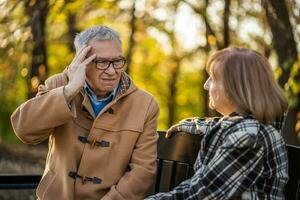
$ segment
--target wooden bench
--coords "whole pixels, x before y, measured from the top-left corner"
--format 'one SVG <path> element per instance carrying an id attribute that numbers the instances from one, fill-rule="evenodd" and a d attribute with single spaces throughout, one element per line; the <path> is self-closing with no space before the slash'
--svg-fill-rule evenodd
<path id="1" fill-rule="evenodd" d="M 181 133 L 176 134 L 170 139 L 165 139 L 165 132 L 159 132 L 158 151 L 158 171 L 155 183 L 148 194 L 151 194 L 168 191 L 170 190 L 184 180 L 192 176 L 193 172 L 193 165 L 197 156 L 200 145 L 201 137 L 197 135 L 193 135 Z M 289 173 L 290 179 L 286 187 L 286 200 L 300 200 L 300 148 L 295 146 L 287 145 L 289 161 Z M 0 189 L 35 189 L 40 181 L 41 175 L 0 175 Z"/>
<path id="2" fill-rule="evenodd" d="M 160 192 L 170 191 L 174 187 L 184 180 L 192 176 L 193 174 L 193 165 L 195 161 L 199 151 L 200 147 L 200 142 L 202 137 L 198 135 L 192 135 L 183 133 L 179 133 L 175 134 L 169 139 L 165 139 L 165 132 L 159 132 L 158 149 L 158 160 L 157 158 L 158 165 L 157 174 L 155 182 L 149 193 L 152 194 Z"/>

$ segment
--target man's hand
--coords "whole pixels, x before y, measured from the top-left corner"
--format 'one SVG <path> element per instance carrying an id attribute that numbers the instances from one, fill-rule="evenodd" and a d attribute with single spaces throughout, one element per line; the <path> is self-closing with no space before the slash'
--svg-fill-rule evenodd
<path id="1" fill-rule="evenodd" d="M 96 58 L 96 54 L 94 54 L 86 58 L 87 53 L 91 50 L 91 46 L 88 46 L 84 45 L 76 54 L 76 55 L 71 63 L 68 68 L 67 73 L 69 80 L 68 84 L 64 87 L 64 94 L 66 98 L 67 102 L 70 102 L 73 97 L 77 94 L 84 85 L 86 77 L 86 68 L 89 63 L 94 59 Z"/>
<path id="2" fill-rule="evenodd" d="M 176 124 L 172 126 L 167 130 L 167 132 L 165 136 L 165 138 L 170 138 L 174 133 L 179 132 L 179 124 Z"/>

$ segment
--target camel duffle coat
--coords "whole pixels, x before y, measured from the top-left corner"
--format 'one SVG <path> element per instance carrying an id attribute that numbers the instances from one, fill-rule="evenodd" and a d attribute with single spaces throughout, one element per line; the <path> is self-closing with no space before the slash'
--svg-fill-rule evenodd
<path id="1" fill-rule="evenodd" d="M 36 191 L 38 199 L 49 200 L 70 200 L 74 199 L 83 200 L 87 199 L 134 200 L 143 199 L 154 179 L 156 170 L 157 142 L 158 136 L 156 132 L 159 107 L 152 95 L 136 87 L 128 75 L 122 72 L 118 91 L 114 99 L 95 117 L 89 98 L 83 90 L 73 98 L 69 105 L 66 101 L 62 88 L 68 83 L 68 77 L 66 71 L 48 78 L 44 84 L 40 86 L 37 96 L 20 105 L 11 116 L 11 120 L 15 133 L 26 144 L 37 144 L 49 138 L 48 153 L 44 173 Z"/>

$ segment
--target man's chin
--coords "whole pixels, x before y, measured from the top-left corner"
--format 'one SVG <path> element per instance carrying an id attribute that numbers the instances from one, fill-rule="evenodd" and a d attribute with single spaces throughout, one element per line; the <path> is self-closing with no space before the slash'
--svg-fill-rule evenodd
<path id="1" fill-rule="evenodd" d="M 108 85 L 103 88 L 107 91 L 108 91 L 112 92 L 115 88 L 116 87 L 116 83 L 115 85 Z"/>
<path id="2" fill-rule="evenodd" d="M 107 93 L 110 93 L 114 91 L 115 87 L 116 86 L 105 86 L 107 87 L 103 87 L 102 90 L 103 91 Z"/>

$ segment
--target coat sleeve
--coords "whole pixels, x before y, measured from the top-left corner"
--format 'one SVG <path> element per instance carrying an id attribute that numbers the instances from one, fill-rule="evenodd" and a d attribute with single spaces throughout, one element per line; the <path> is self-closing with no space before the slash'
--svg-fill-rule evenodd
<path id="1" fill-rule="evenodd" d="M 156 131 L 157 129 L 157 118 L 159 114 L 159 108 L 157 103 L 153 99 L 150 104 L 148 111 L 148 115 L 144 127 L 144 131 L 139 137 L 137 141 L 129 164 L 130 170 L 123 175 L 119 181 L 117 185 L 113 185 L 107 195 L 102 198 L 102 200 L 106 199 L 115 200 L 138 200 L 143 199 L 146 193 L 151 186 L 155 178 L 156 170 L 157 146 L 158 135 Z"/>
<path id="2" fill-rule="evenodd" d="M 180 121 L 178 125 L 178 131 L 187 133 L 192 134 L 198 134 L 200 135 L 208 133 L 214 125 L 218 122 L 220 118 L 203 118 L 196 117 L 192 118 L 188 118 Z"/>
<path id="3" fill-rule="evenodd" d="M 14 112 L 11 117 L 12 126 L 16 134 L 24 143 L 31 144 L 35 144 L 39 143 L 48 138 L 53 129 L 65 123 L 73 117 L 75 111 L 72 112 L 64 97 L 63 88 L 64 87 L 63 80 L 62 82 L 64 74 L 58 74 L 46 80 L 45 85 L 40 85 L 37 95 L 33 98 L 20 105 Z"/>

